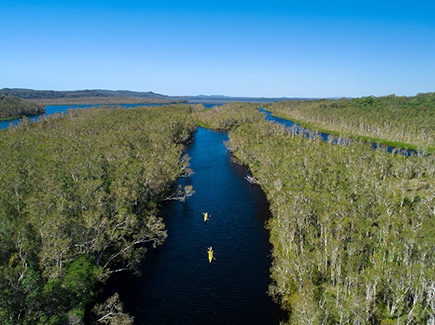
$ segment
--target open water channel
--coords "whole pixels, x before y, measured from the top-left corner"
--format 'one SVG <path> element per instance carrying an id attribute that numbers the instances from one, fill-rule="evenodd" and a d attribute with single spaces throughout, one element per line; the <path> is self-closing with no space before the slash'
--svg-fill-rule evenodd
<path id="1" fill-rule="evenodd" d="M 227 139 L 227 133 L 200 128 L 194 133 L 194 139 L 187 152 L 191 158 L 191 167 L 195 173 L 187 178 L 181 178 L 177 183 L 183 185 L 192 185 L 196 193 L 185 202 L 172 201 L 166 202 L 160 213 L 167 227 L 168 237 L 164 244 L 154 251 L 149 253 L 142 265 L 143 277 L 123 276 L 114 278 L 108 284 L 110 291 L 119 293 L 127 312 L 135 317 L 135 324 L 277 324 L 286 316 L 266 293 L 270 282 L 270 248 L 265 222 L 270 216 L 267 199 L 259 187 L 250 184 L 244 178 L 248 172 L 246 168 L 232 162 L 231 157 L 224 144 Z M 207 249 L 212 245 L 216 259 L 210 264 L 207 257 Z M 203 219 L 203 212 L 208 212 L 211 218 L 205 223 Z"/>

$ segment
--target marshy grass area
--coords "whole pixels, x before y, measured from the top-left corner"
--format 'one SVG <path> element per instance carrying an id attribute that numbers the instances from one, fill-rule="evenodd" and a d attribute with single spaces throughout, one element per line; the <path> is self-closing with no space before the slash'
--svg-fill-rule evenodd
<path id="1" fill-rule="evenodd" d="M 381 97 L 367 97 L 351 99 L 298 100 L 284 101 L 266 105 L 267 110 L 280 117 L 290 119 L 308 128 L 335 135 L 403 148 L 421 151 L 435 151 L 435 93 L 425 93 L 410 97 L 401 97 L 392 95 Z"/>

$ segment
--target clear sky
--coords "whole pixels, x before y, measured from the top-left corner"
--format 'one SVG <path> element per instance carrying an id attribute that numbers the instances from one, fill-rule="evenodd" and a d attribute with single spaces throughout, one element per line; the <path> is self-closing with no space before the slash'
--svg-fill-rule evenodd
<path id="1" fill-rule="evenodd" d="M 344 1 L 206 0 L 70 0 L 0 0 L 0 87 L 61 90 L 98 89 L 150 91 L 168 95 L 215 95 L 269 97 L 357 97 L 369 95 L 380 96 L 392 94 L 411 96 L 421 92 L 435 92 L 435 3 L 431 1 L 348 0 Z"/>

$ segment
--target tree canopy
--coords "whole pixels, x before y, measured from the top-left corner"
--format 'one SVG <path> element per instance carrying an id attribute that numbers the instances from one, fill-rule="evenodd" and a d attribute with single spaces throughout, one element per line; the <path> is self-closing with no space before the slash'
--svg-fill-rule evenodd
<path id="1" fill-rule="evenodd" d="M 328 133 L 334 133 L 342 136 L 368 140 L 372 142 L 383 143 L 405 148 L 423 151 L 428 149 L 435 150 L 435 93 L 424 93 L 411 97 L 396 96 L 392 95 L 381 97 L 366 97 L 350 99 L 328 100 L 295 100 L 273 103 L 266 107 L 278 116 L 291 119 L 305 125 L 312 129 L 324 130 Z"/>
<path id="2" fill-rule="evenodd" d="M 94 300 L 96 284 L 105 282 L 110 274 L 124 270 L 139 271 L 138 266 L 148 248 L 162 243 L 166 236 L 164 224 L 157 215 L 159 203 L 171 194 L 172 183 L 188 169 L 188 158 L 180 159 L 184 144 L 190 137 L 196 126 L 190 116 L 191 106 L 172 106 L 134 109 L 98 109 L 72 110 L 66 115 L 52 117 L 36 123 L 25 121 L 15 128 L 10 128 L 0 135 L 0 150 L 2 154 L 0 161 L 0 291 L 0 320 L 1 324 L 64 323 L 83 320 L 85 305 Z"/>
<path id="3" fill-rule="evenodd" d="M 17 118 L 25 116 L 34 116 L 44 114 L 45 110 L 44 106 L 37 104 L 24 100 L 17 98 L 0 94 L 0 119 L 6 119 Z"/>
<path id="4" fill-rule="evenodd" d="M 97 283 L 104 283 L 111 274 L 126 270 L 138 272 L 138 265 L 150 247 L 161 244 L 166 236 L 163 220 L 158 216 L 159 204 L 164 199 L 181 199 L 194 192 L 191 188 L 174 192 L 172 186 L 178 176 L 189 174 L 189 157 L 183 157 L 182 152 L 197 124 L 230 131 L 227 146 L 239 161 L 246 164 L 267 195 L 273 217 L 267 224 L 273 244 L 270 295 L 289 312 L 289 322 L 297 324 L 414 324 L 429 323 L 435 321 L 435 243 L 435 154 L 406 157 L 373 149 L 363 142 L 356 141 L 342 145 L 321 142 L 318 138 L 292 134 L 281 125 L 265 121 L 256 104 L 232 103 L 206 110 L 200 105 L 177 105 L 131 109 L 78 109 L 33 123 L 27 120 L 0 133 L 0 291 L 0 322 L 5 324 L 58 323 L 82 323 L 86 304 L 94 302 Z M 379 135 L 369 130 L 369 137 L 381 136 L 391 141 L 404 141 L 428 148 L 433 140 L 433 131 L 426 125 L 431 122 L 433 94 L 423 94 L 414 98 L 367 98 L 348 100 L 275 103 L 269 109 L 319 127 L 326 125 L 315 121 L 328 119 L 328 114 L 342 118 L 328 126 L 342 135 L 352 124 L 359 135 L 370 126 L 381 129 Z M 104 303 L 93 307 L 93 322 L 132 324 L 132 319 L 123 312 L 119 296 L 115 294 Z M 380 115 L 396 116 L 393 124 Z M 413 125 L 422 122 L 421 131 Z M 415 121 L 405 122 L 414 115 Z M 401 130 L 409 122 L 410 128 Z"/>
<path id="5" fill-rule="evenodd" d="M 258 111 L 250 105 L 235 105 L 216 108 L 209 112 L 203 112 L 203 122 L 217 128 L 230 128 L 228 146 L 239 161 L 247 165 L 255 178 L 267 195 L 273 217 L 267 223 L 273 248 L 272 283 L 268 291 L 289 313 L 289 324 L 415 324 L 432 323 L 435 319 L 435 270 L 435 245 L 433 241 L 435 230 L 435 155 L 418 155 L 407 157 L 388 153 L 384 150 L 374 150 L 364 142 L 354 141 L 345 145 L 327 144 L 314 136 L 294 135 L 282 125 L 258 119 Z M 417 102 L 402 117 L 403 108 L 386 107 L 387 103 L 399 101 L 396 97 L 329 101 L 325 105 L 350 106 L 340 111 L 343 126 L 357 120 L 362 125 L 369 125 L 381 114 L 398 112 L 395 121 L 406 122 L 406 117 L 417 116 L 422 104 L 431 100 L 432 93 L 415 99 L 403 99 L 409 104 Z M 329 119 L 329 108 L 319 115 L 319 106 L 325 101 L 293 102 L 271 104 L 273 111 L 287 112 L 289 106 L 293 107 L 311 123 L 314 117 Z M 398 123 L 388 133 L 393 140 L 404 124 Z M 367 112 L 366 105 L 375 105 L 378 111 Z M 361 101 L 362 107 L 349 107 Z M 428 117 L 429 108 L 422 115 Z M 311 118 L 309 112 L 318 114 Z M 382 121 L 378 125 L 385 127 Z"/>
<path id="6" fill-rule="evenodd" d="M 372 324 L 420 324 L 433 321 L 435 316 L 434 294 L 435 282 L 435 246 L 433 240 L 435 229 L 435 159 L 433 155 L 405 157 L 374 150 L 364 144 L 354 143 L 346 146 L 334 145 L 317 140 L 291 134 L 281 126 L 263 121 L 255 124 L 241 126 L 230 131 L 230 146 L 236 157 L 246 164 L 267 194 L 273 216 L 268 225 L 273 246 L 273 258 L 272 277 L 275 283 L 270 286 L 270 292 L 290 314 L 290 324 L 343 324 L 347 323 Z"/>

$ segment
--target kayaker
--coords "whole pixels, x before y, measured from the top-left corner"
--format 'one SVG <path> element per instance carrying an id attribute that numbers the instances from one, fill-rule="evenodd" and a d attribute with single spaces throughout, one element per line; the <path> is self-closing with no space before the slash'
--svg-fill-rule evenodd
<path id="1" fill-rule="evenodd" d="M 208 247 L 208 257 L 209 263 L 212 263 L 212 261 L 214 257 L 214 255 L 213 257 L 214 253 L 212 247 Z"/>

